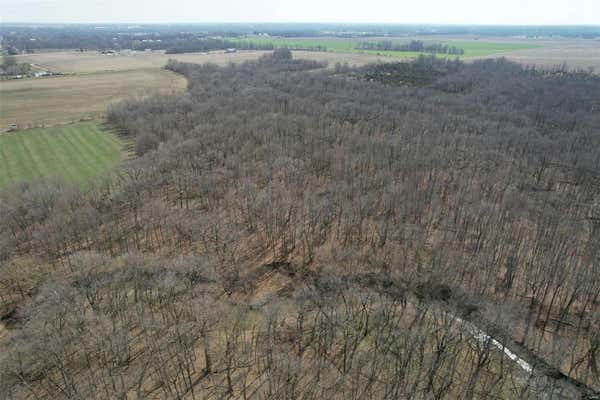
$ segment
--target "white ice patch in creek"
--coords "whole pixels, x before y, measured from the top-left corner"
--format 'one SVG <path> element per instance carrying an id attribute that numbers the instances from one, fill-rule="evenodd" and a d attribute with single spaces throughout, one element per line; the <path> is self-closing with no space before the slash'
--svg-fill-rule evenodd
<path id="1" fill-rule="evenodd" d="M 480 342 L 484 344 L 489 341 L 492 345 L 498 349 L 503 351 L 512 361 L 516 362 L 519 367 L 525 371 L 530 374 L 533 372 L 533 367 L 529 363 L 518 356 L 508 348 L 498 341 L 474 325 L 461 319 L 456 316 L 456 320 L 466 326 L 474 338 Z"/>

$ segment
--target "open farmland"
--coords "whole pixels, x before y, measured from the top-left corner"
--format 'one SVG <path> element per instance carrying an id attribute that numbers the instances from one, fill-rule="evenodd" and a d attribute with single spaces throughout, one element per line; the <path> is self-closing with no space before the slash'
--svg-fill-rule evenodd
<path id="1" fill-rule="evenodd" d="M 19 62 L 32 64 L 36 70 L 64 73 L 68 75 L 59 77 L 6 81 L 0 82 L 0 129 L 5 129 L 11 124 L 17 124 L 21 128 L 52 125 L 103 116 L 108 104 L 132 97 L 139 97 L 152 93 L 180 93 L 186 86 L 185 79 L 162 69 L 169 59 L 202 64 L 208 62 L 222 65 L 256 59 L 269 51 L 262 50 L 227 53 L 220 51 L 204 53 L 167 54 L 163 51 L 138 52 L 126 51 L 116 55 L 102 55 L 96 52 L 56 51 L 17 56 Z M 502 56 L 524 64 L 550 66 L 560 64 L 568 60 L 568 66 L 586 69 L 590 66 L 600 67 L 600 45 L 599 41 L 579 40 L 526 40 L 505 38 L 478 40 L 472 37 L 450 37 L 442 36 L 438 38 L 415 38 L 429 43 L 436 42 L 452 45 L 465 50 L 464 59 L 469 60 Z M 294 48 L 316 49 L 320 47 L 322 51 L 295 50 L 294 57 L 328 62 L 331 67 L 338 63 L 347 63 L 352 66 L 361 66 L 366 64 L 413 58 L 420 53 L 392 51 L 356 50 L 356 45 L 368 39 L 286 39 L 260 38 L 243 39 L 258 44 L 272 43 L 276 47 L 288 46 Z M 393 40 L 398 43 L 408 41 L 408 38 Z M 367 41 L 375 41 L 383 39 L 371 38 Z"/>
<path id="2" fill-rule="evenodd" d="M 272 45 L 276 48 L 286 47 L 291 49 L 306 50 L 314 50 L 338 53 L 349 53 L 382 55 L 387 57 L 408 58 L 413 58 L 424 53 L 403 51 L 390 51 L 364 50 L 356 48 L 362 43 L 375 43 L 384 40 L 389 41 L 395 44 L 403 44 L 408 43 L 411 39 L 369 38 L 359 38 L 345 39 L 333 38 L 329 39 L 315 38 L 298 39 L 261 37 L 262 38 L 251 38 L 243 39 L 239 41 L 242 46 L 245 44 L 262 45 Z M 441 40 L 429 38 L 424 40 L 426 44 L 440 43 L 459 48 L 464 50 L 464 55 L 461 57 L 475 57 L 496 55 L 506 52 L 537 48 L 539 46 L 535 44 L 523 42 L 512 43 L 510 42 L 502 42 L 470 40 L 449 40 L 445 38 Z"/>
<path id="3" fill-rule="evenodd" d="M 549 67 L 565 63 L 571 68 L 578 68 L 586 70 L 592 66 L 596 73 L 600 72 L 600 40 L 564 40 L 540 41 L 541 47 L 515 52 L 506 53 L 506 57 L 511 60 L 522 64 Z"/>
<path id="4" fill-rule="evenodd" d="M 71 51 L 49 52 L 18 56 L 19 62 L 27 62 L 46 70 L 70 74 L 85 75 L 93 73 L 111 71 L 128 71 L 146 69 L 160 69 L 165 66 L 169 59 L 176 59 L 177 61 L 203 64 L 204 63 L 214 63 L 220 65 L 225 65 L 231 62 L 238 63 L 256 59 L 271 51 L 255 50 L 227 53 L 220 51 L 201 53 L 166 54 L 162 51 L 144 52 L 126 52 L 113 56 L 101 55 L 95 52 L 82 52 Z M 293 51 L 296 58 L 326 61 L 330 63 L 346 62 L 354 66 L 364 65 L 370 63 L 389 60 L 385 57 L 367 54 L 303 51 Z"/>
<path id="5" fill-rule="evenodd" d="M 162 51 L 142 52 L 127 51 L 114 55 L 103 55 L 96 52 L 62 51 L 58 52 L 47 52 L 17 56 L 19 62 L 27 62 L 50 71 L 71 74 L 87 74 L 108 71 L 127 71 L 151 69 L 162 69 L 170 58 L 185 62 L 205 63 L 210 62 L 221 64 L 232 62 L 241 62 L 258 58 L 267 51 L 251 51 L 225 54 L 223 51 L 207 53 L 166 54 Z"/>
<path id="6" fill-rule="evenodd" d="M 169 59 L 176 59 L 183 62 L 204 63 L 212 63 L 223 65 L 257 59 L 268 51 L 244 51 L 228 54 L 223 52 L 201 53 L 192 53 L 168 55 L 161 51 L 151 52 L 132 52 L 111 56 L 101 55 L 95 52 L 60 51 L 17 56 L 19 62 L 30 63 L 38 69 L 63 73 L 68 75 L 36 79 L 0 81 L 0 130 L 5 129 L 12 124 L 17 124 L 19 129 L 53 125 L 86 119 L 97 119 L 103 116 L 109 104 L 128 98 L 139 97 L 154 93 L 179 93 L 185 89 L 186 81 L 183 77 L 162 69 Z M 358 66 L 385 60 L 385 57 L 370 55 L 297 51 L 295 57 L 329 62 L 331 66 L 338 62 Z"/>
<path id="7" fill-rule="evenodd" d="M 95 123 L 80 123 L 51 128 L 41 128 L 0 135 L 0 189 L 12 183 L 46 177 L 60 177 L 71 183 L 84 183 L 116 164 L 124 158 L 125 154 L 123 150 L 124 143 L 112 132 Z"/>
<path id="8" fill-rule="evenodd" d="M 139 52 L 126 51 L 116 55 L 102 55 L 95 52 L 62 51 L 58 52 L 46 52 L 17 56 L 19 62 L 29 63 L 43 70 L 73 74 L 87 74 L 102 71 L 126 71 L 144 69 L 158 69 L 163 67 L 170 58 L 185 62 L 204 63 L 209 62 L 221 65 L 231 62 L 235 63 L 255 59 L 268 52 L 263 50 L 249 50 L 230 53 L 220 51 L 200 53 L 166 54 L 162 51 Z M 389 56 L 401 58 L 413 58 L 421 53 L 414 52 L 357 50 L 356 46 L 364 41 L 375 42 L 384 39 L 324 39 L 320 38 L 302 39 L 262 38 L 239 39 L 239 44 L 248 43 L 259 45 L 271 44 L 275 47 L 288 47 L 295 50 L 296 57 L 335 62 L 347 62 L 352 65 L 363 65 L 370 62 L 389 61 Z M 481 41 L 465 38 L 453 40 L 444 37 L 440 40 L 430 39 L 425 42 L 437 42 L 454 46 L 465 50 L 464 57 L 479 57 L 497 55 L 541 47 L 529 41 L 516 43 L 497 41 Z M 395 39 L 393 43 L 406 43 L 408 39 Z M 320 49 L 326 51 L 313 51 Z"/>
<path id="9" fill-rule="evenodd" d="M 167 71 L 149 69 L 95 74 L 6 81 L 0 83 L 0 95 L 2 102 L 0 109 L 0 126 L 4 128 L 11 124 L 16 124 L 21 128 L 26 128 L 64 123 L 82 119 L 97 118 L 104 113 L 108 104 L 126 98 L 143 96 L 155 92 L 170 93 L 183 90 L 185 86 L 185 79 Z"/>

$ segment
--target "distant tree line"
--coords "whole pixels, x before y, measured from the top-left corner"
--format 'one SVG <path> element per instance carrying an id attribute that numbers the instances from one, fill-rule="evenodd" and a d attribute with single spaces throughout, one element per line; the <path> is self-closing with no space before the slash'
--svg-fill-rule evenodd
<path id="1" fill-rule="evenodd" d="M 542 37 L 576 37 L 593 39 L 600 37 L 600 29 L 592 26 L 539 26 L 531 27 L 523 26 L 491 27 L 418 25 L 308 24 L 179 24 L 175 25 L 145 24 L 138 25 L 110 24 L 47 25 L 1 24 L 0 31 L 2 46 L 6 53 L 11 55 L 38 51 L 42 49 L 79 49 L 84 50 L 123 49 L 142 50 L 146 49 L 165 50 L 171 47 L 180 46 L 182 41 L 195 41 L 208 38 L 222 38 L 226 40 L 234 40 L 251 36 L 261 38 L 278 37 L 287 38 L 308 37 L 373 38 L 358 46 L 368 50 L 391 51 L 412 51 L 460 55 L 462 49 L 440 43 L 427 43 L 417 40 L 407 44 L 401 44 L 387 40 L 373 43 L 374 38 L 383 36 L 399 37 L 416 36 L 455 35 L 490 36 L 519 36 L 535 38 Z"/>
<path id="2" fill-rule="evenodd" d="M 258 45 L 248 41 L 234 41 L 225 39 L 213 38 L 197 38 L 199 39 L 183 40 L 176 40 L 171 43 L 167 43 L 165 46 L 167 54 L 171 54 L 193 52 L 206 52 L 216 50 L 222 50 L 232 48 L 250 50 L 273 50 L 274 46 L 271 44 Z"/>
<path id="3" fill-rule="evenodd" d="M 144 37 L 165 38 L 180 35 L 190 35 L 196 37 L 220 37 L 233 38 L 251 35 L 265 35 L 281 37 L 333 37 L 351 38 L 393 36 L 467 35 L 484 37 L 515 36 L 534 38 L 573 37 L 594 39 L 600 37 L 600 29 L 596 26 L 479 26 L 457 25 L 448 26 L 440 25 L 365 24 L 271 23 L 252 24 L 234 23 L 210 24 L 178 24 L 174 25 L 162 24 L 88 24 L 66 25 L 38 24 L 32 25 L 3 23 L 0 27 L 0 35 L 4 40 L 4 48 L 9 50 L 8 43 L 19 43 L 18 51 L 40 48 L 87 48 L 93 41 L 98 43 L 91 48 L 100 48 L 114 39 Z M 41 41 L 33 44 L 32 38 Z"/>
<path id="4" fill-rule="evenodd" d="M 274 43 L 260 40 L 256 41 L 242 39 L 234 35 L 227 37 L 209 37 L 202 33 L 119 33 L 115 32 L 107 33 L 93 33 L 85 31 L 81 33 L 64 33 L 58 34 L 53 31 L 42 30 L 34 34 L 29 32 L 23 35 L 19 34 L 4 36 L 4 46 L 10 54 L 29 53 L 44 49 L 77 49 L 82 51 L 99 50 L 120 50 L 129 49 L 139 51 L 148 50 L 164 50 L 169 54 L 193 52 L 205 52 L 232 48 L 244 50 L 272 50 L 276 47 Z M 295 45 L 289 47 L 296 50 L 327 51 L 327 47 L 320 45 Z"/>
<path id="5" fill-rule="evenodd" d="M 24 75 L 28 74 L 31 70 L 31 65 L 27 63 L 19 63 L 15 57 L 11 56 L 3 56 L 3 61 L 0 65 L 0 76 L 11 76 Z"/>
<path id="6" fill-rule="evenodd" d="M 417 52 L 439 54 L 460 55 L 464 55 L 464 49 L 458 48 L 455 46 L 439 43 L 425 43 L 419 40 L 413 40 L 408 43 L 396 43 L 392 41 L 364 42 L 360 43 L 357 48 L 363 50 L 389 51 L 410 52 Z"/>
<path id="7" fill-rule="evenodd" d="M 215 38 L 203 38 L 205 39 L 185 40 L 177 41 L 173 43 L 166 43 L 166 53 L 171 54 L 193 52 L 206 52 L 216 50 L 225 50 L 231 48 L 241 50 L 274 50 L 277 46 L 272 42 L 257 42 L 250 40 L 231 40 Z M 319 51 L 327 51 L 327 47 L 322 45 L 285 45 L 285 48 L 296 50 Z"/>

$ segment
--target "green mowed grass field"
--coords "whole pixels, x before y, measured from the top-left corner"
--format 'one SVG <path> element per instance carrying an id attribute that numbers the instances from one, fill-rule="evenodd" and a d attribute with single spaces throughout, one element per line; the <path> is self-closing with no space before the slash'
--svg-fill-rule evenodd
<path id="1" fill-rule="evenodd" d="M 45 177 L 62 177 L 66 182 L 82 184 L 88 182 L 125 158 L 124 143 L 114 132 L 96 123 L 78 123 L 74 124 L 47 128 L 41 128 L 15 132 L 0 135 L 0 188 L 22 181 L 29 181 Z"/>

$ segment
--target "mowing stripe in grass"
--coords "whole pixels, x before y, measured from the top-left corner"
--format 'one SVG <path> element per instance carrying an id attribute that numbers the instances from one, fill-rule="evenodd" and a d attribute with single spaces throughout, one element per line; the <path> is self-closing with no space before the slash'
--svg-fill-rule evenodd
<path id="1" fill-rule="evenodd" d="M 37 175 L 43 176 L 45 171 L 53 171 L 53 166 L 58 166 L 62 168 L 64 164 L 61 158 L 61 152 L 64 151 L 63 146 L 58 140 L 61 136 L 53 131 L 52 133 L 44 134 L 36 132 L 34 137 L 31 138 L 30 142 L 35 149 L 36 153 L 40 154 L 41 161 L 35 165 L 38 167 Z M 44 148 L 45 148 L 51 151 L 45 151 Z M 66 178 L 68 176 L 62 175 Z"/>
<path id="2" fill-rule="evenodd" d="M 86 167 L 85 170 L 90 172 L 85 173 L 86 176 L 93 176 L 98 169 L 102 168 L 103 165 L 108 165 L 111 161 L 101 143 L 104 143 L 97 140 L 96 133 L 94 132 L 93 136 L 89 138 L 89 134 L 85 132 L 80 132 L 74 131 L 71 135 L 66 137 L 76 148 L 80 149 L 80 154 L 90 155 L 84 161 Z"/>
<path id="3" fill-rule="evenodd" d="M 45 128 L 16 132 L 0 136 L 0 188 L 14 182 L 31 180 L 43 177 L 58 176 L 63 177 L 67 182 L 84 184 L 111 167 L 115 165 L 124 158 L 123 144 L 115 134 L 94 123 L 79 123 L 71 125 L 49 128 Z"/>
<path id="4" fill-rule="evenodd" d="M 12 169 L 10 166 L 10 159 L 5 153 L 5 148 L 4 146 L 0 146 L 0 165 L 1 165 L 6 176 L 3 178 L 2 174 L 0 174 L 0 187 L 1 187 L 9 182 L 13 180 Z"/>
<path id="5" fill-rule="evenodd" d="M 17 160 L 25 160 L 25 162 L 20 162 L 16 164 L 16 175 L 22 175 L 31 176 L 35 174 L 34 169 L 35 164 L 30 151 L 26 142 L 15 142 L 14 151 L 16 152 Z"/>
<path id="6" fill-rule="evenodd" d="M 87 179 L 97 174 L 105 165 L 109 165 L 111 163 L 103 160 L 104 152 L 98 144 L 99 140 L 98 134 L 96 130 L 92 131 L 85 131 L 68 129 L 63 136 L 65 140 L 71 144 L 73 148 L 77 149 L 78 165 L 82 166 L 80 170 L 78 171 L 73 170 L 73 173 L 78 173 L 79 179 Z"/>
<path id="7" fill-rule="evenodd" d="M 65 161 L 62 152 L 66 150 L 73 150 L 69 148 L 65 149 L 65 144 L 60 134 L 52 131 L 45 135 L 40 135 L 36 132 L 37 139 L 34 143 L 36 150 L 44 155 L 44 161 L 38 164 L 39 174 L 47 176 L 54 175 L 54 170 L 63 170 L 62 175 L 67 180 L 73 180 L 74 177 L 69 169 L 65 167 Z M 46 147 L 47 151 L 42 150 L 41 146 Z"/>
<path id="8" fill-rule="evenodd" d="M 69 149 L 68 153 L 61 153 L 63 163 L 63 168 L 67 170 L 72 177 L 73 180 L 77 180 L 84 176 L 93 176 L 95 167 L 91 162 L 94 155 L 94 150 L 88 151 L 85 148 L 84 144 L 74 139 L 77 132 L 67 127 L 59 136 L 59 140 L 65 146 L 60 149 L 62 150 Z M 86 135 L 90 133 L 86 131 Z M 89 140 L 93 139 L 89 136 Z"/>
<path id="9" fill-rule="evenodd" d="M 94 132 L 93 147 L 102 150 L 95 153 L 97 161 L 98 159 L 103 163 L 117 161 L 120 157 L 119 151 L 123 148 L 123 143 L 119 142 L 112 134 L 105 138 L 108 140 L 101 140 L 103 137 L 101 132 Z M 92 143 L 84 140 L 84 135 L 82 132 L 78 132 L 76 138 L 84 143 L 85 147 L 92 148 Z"/>

